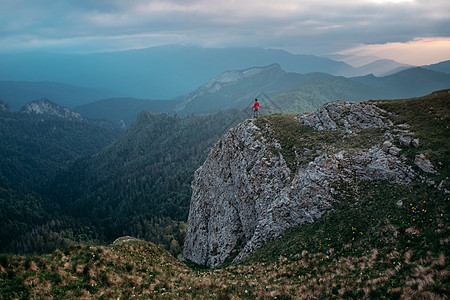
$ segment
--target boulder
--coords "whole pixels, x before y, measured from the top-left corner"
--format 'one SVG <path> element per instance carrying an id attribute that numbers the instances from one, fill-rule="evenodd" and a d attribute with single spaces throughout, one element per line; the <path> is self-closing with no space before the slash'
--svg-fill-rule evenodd
<path id="1" fill-rule="evenodd" d="M 404 146 L 410 146 L 412 139 L 410 136 L 406 136 L 402 135 L 399 138 L 399 143 Z"/>
<path id="2" fill-rule="evenodd" d="M 414 164 L 418 167 L 423 171 L 427 173 L 436 174 L 438 174 L 431 162 L 427 159 L 423 153 L 422 153 L 415 156 Z"/>

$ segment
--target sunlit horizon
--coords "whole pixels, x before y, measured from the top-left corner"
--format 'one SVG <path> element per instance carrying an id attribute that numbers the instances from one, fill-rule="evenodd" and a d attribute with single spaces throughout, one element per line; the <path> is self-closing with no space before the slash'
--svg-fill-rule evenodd
<path id="1" fill-rule="evenodd" d="M 379 44 L 367 45 L 362 45 L 339 52 L 339 54 L 363 56 L 376 56 L 381 58 L 394 60 L 400 63 L 416 66 L 435 64 L 444 61 L 450 60 L 450 37 L 438 37 L 434 38 L 415 38 L 414 40 L 402 43 L 400 42 Z"/>

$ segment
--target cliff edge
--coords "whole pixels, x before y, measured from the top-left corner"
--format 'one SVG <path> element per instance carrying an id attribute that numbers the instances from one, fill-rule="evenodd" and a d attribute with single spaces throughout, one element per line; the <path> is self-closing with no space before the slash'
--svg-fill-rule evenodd
<path id="1" fill-rule="evenodd" d="M 336 197 L 336 185 L 343 182 L 350 183 L 356 180 L 385 180 L 408 186 L 418 175 L 437 173 L 432 164 L 423 153 L 413 166 L 403 154 L 404 149 L 419 147 L 420 141 L 407 123 L 395 124 L 391 119 L 394 114 L 384 109 L 376 101 L 356 103 L 336 101 L 324 105 L 314 112 L 300 115 L 274 115 L 245 121 L 229 131 L 212 149 L 205 163 L 196 171 L 192 186 L 192 194 L 184 252 L 185 258 L 198 264 L 216 268 L 227 260 L 235 261 L 245 257 L 270 240 L 276 238 L 289 228 L 314 221 L 333 208 Z"/>

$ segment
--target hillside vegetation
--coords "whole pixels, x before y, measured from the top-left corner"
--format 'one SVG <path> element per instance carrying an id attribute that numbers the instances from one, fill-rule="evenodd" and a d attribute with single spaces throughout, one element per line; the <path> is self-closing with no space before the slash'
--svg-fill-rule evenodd
<path id="1" fill-rule="evenodd" d="M 111 143 L 124 133 L 122 129 L 108 122 L 104 122 L 84 120 L 68 120 L 60 117 L 48 115 L 30 115 L 23 113 L 14 113 L 10 111 L 0 111 L 0 248 L 0 252 L 8 251 L 17 253 L 38 252 L 51 250 L 66 244 L 67 240 L 60 239 L 54 235 L 41 235 L 45 228 L 65 225 L 72 227 L 72 238 L 79 242 L 88 240 L 74 237 L 77 233 L 76 226 L 66 220 L 62 221 L 60 206 L 42 193 L 54 177 L 69 164 L 78 158 L 95 153 Z M 20 238 L 24 239 L 20 246 L 17 243 Z M 26 238 L 21 236 L 29 234 Z M 58 217 L 60 221 L 55 222 Z"/>
<path id="2" fill-rule="evenodd" d="M 427 174 L 414 165 L 418 178 L 409 186 L 382 181 L 355 180 L 352 184 L 342 182 L 334 185 L 338 196 L 334 210 L 312 223 L 291 229 L 245 259 L 235 264 L 228 263 L 217 269 L 210 270 L 184 264 L 151 243 L 125 238 L 111 246 L 74 246 L 41 256 L 0 256 L 0 294 L 3 299 L 40 297 L 51 298 L 101 298 L 206 299 L 276 299 L 333 298 L 446 299 L 450 290 L 449 281 L 449 213 L 450 196 L 445 191 L 449 189 L 450 138 L 449 134 L 450 94 L 447 89 L 421 98 L 390 101 L 374 101 L 376 105 L 386 110 L 389 118 L 396 124 L 408 124 L 420 142 L 419 148 L 401 146 L 404 159 L 412 164 L 416 154 L 424 152 L 436 168 L 437 174 Z M 291 115 L 272 115 L 264 118 L 277 126 L 272 134 L 279 139 L 283 154 L 288 156 L 298 143 L 304 145 L 305 141 L 292 132 L 302 127 L 293 123 Z M 327 144 L 320 136 L 328 132 L 303 131 L 303 133 L 321 143 Z M 363 148 L 366 137 L 356 141 Z"/>
<path id="3" fill-rule="evenodd" d="M 202 164 L 210 148 L 226 130 L 243 120 L 244 116 L 237 111 L 232 110 L 210 115 L 182 117 L 165 114 L 156 115 L 143 111 L 134 125 L 126 134 L 113 144 L 94 155 L 77 160 L 55 178 L 46 194 L 65 209 L 65 215 L 92 226 L 83 233 L 94 241 L 98 240 L 107 243 L 123 235 L 131 235 L 163 245 L 175 255 L 181 254 L 185 231 L 191 191 L 190 185 L 195 170 Z"/>
<path id="4" fill-rule="evenodd" d="M 179 101 L 177 100 L 149 100 L 130 98 L 111 98 L 109 99 L 100 100 L 85 104 L 76 106 L 74 110 L 82 114 L 84 117 L 96 119 L 103 119 L 118 122 L 123 122 L 128 129 L 136 120 L 136 118 L 142 110 L 145 110 L 154 113 L 169 113 L 173 112 L 176 105 Z"/>
<path id="5" fill-rule="evenodd" d="M 0 112 L 1 143 L 0 196 L 0 253 L 44 253 L 76 243 L 101 243 L 106 244 L 123 235 L 132 235 L 162 245 L 174 255 L 181 255 L 191 192 L 190 184 L 195 170 L 202 164 L 211 146 L 229 129 L 245 118 L 245 114 L 232 110 L 206 115 L 182 117 L 166 114 L 154 114 L 144 111 L 128 133 L 109 122 L 86 120 L 70 120 L 47 114 L 38 115 L 12 112 L 5 105 L 5 111 Z"/>

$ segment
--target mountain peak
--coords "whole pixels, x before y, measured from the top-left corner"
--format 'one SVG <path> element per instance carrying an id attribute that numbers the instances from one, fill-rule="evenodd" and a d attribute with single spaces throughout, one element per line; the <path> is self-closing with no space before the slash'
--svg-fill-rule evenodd
<path id="1" fill-rule="evenodd" d="M 66 107 L 63 107 L 51 101 L 46 98 L 41 98 L 43 99 L 33 101 L 23 106 L 20 112 L 21 113 L 32 115 L 52 115 L 71 120 L 81 120 L 84 118 L 78 113 L 73 111 Z"/>
<path id="2" fill-rule="evenodd" d="M 0 100 L 0 111 L 5 112 L 11 113 L 12 112 L 11 108 L 8 104 L 3 102 L 3 101 Z"/>
<path id="3" fill-rule="evenodd" d="M 213 98 L 213 95 L 230 87 L 238 85 L 247 80 L 265 78 L 267 79 L 262 82 L 272 82 L 275 78 L 279 78 L 286 74 L 279 64 L 273 64 L 263 67 L 253 67 L 242 70 L 232 70 L 221 73 L 220 75 L 211 79 L 206 83 L 194 91 L 188 94 L 182 104 L 177 107 L 177 111 L 182 111 L 194 101 L 194 102 L 201 98 Z M 255 90 L 250 93 L 253 95 Z M 241 94 L 241 97 L 245 95 Z M 240 90 L 242 90 L 241 86 Z"/>
<path id="4" fill-rule="evenodd" d="M 154 114 L 144 109 L 138 115 L 136 120 L 136 124 L 144 122 L 145 123 L 153 118 L 154 118 Z"/>
<path id="5" fill-rule="evenodd" d="M 279 64 L 273 64 L 263 67 L 252 67 L 247 69 L 241 70 L 233 70 L 224 72 L 218 76 L 213 78 L 199 89 L 206 89 L 213 92 L 221 88 L 221 85 L 224 84 L 235 82 L 242 79 L 252 77 L 260 73 L 267 72 L 280 72 L 284 73 L 284 72 Z"/>

